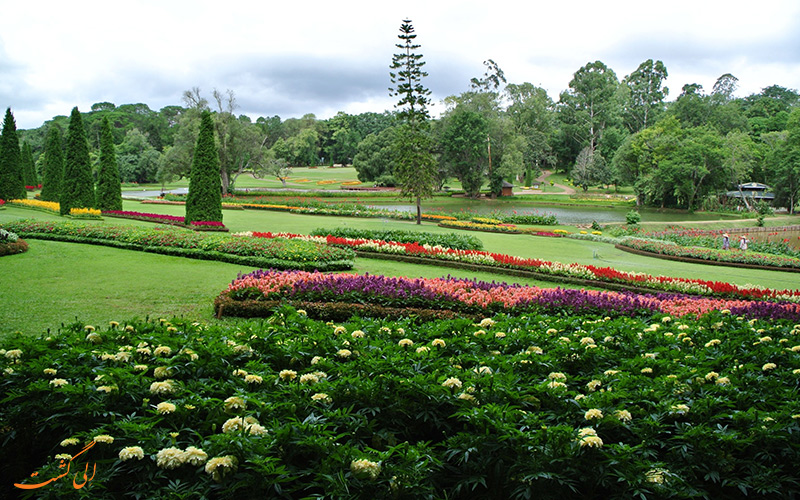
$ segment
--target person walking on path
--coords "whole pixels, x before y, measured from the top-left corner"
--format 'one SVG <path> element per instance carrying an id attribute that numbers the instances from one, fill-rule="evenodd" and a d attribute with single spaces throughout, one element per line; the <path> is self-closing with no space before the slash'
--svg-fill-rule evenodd
<path id="1" fill-rule="evenodd" d="M 730 239 L 728 234 L 724 232 L 723 237 L 723 250 L 729 250 L 730 248 Z"/>
<path id="2" fill-rule="evenodd" d="M 741 250 L 745 251 L 747 250 L 748 242 L 747 238 L 746 237 L 742 235 L 740 238 L 740 245 L 739 245 Z"/>

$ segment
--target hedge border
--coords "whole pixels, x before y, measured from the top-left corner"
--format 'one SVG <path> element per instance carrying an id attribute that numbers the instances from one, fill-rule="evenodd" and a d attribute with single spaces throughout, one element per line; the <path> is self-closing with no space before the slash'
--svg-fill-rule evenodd
<path id="1" fill-rule="evenodd" d="M 724 261 L 709 260 L 697 258 L 668 255 L 664 254 L 631 248 L 621 244 L 615 244 L 615 248 L 633 254 L 673 261 L 728 267 L 732 267 L 797 273 L 800 273 L 800 268 L 784 267 L 753 264 Z"/>
<path id="2" fill-rule="evenodd" d="M 283 300 L 234 300 L 224 293 L 215 298 L 213 305 L 215 318 L 219 319 L 223 317 L 262 318 L 271 316 L 279 306 L 289 305 L 297 309 L 305 310 L 309 318 L 330 321 L 346 321 L 355 316 L 390 319 L 394 320 L 408 318 L 421 322 L 426 322 L 435 320 L 465 318 L 476 320 L 480 319 L 484 315 L 476 315 L 444 309 L 440 310 L 415 308 L 387 307 L 375 304 L 364 304 L 344 302 L 314 302 Z"/>
<path id="3" fill-rule="evenodd" d="M 147 246 L 120 241 L 41 233 L 25 233 L 26 238 L 88 244 L 140 251 L 165 255 L 223 262 L 254 267 L 279 269 L 284 270 L 325 271 L 338 271 L 351 270 L 354 266 L 354 262 L 350 260 L 340 260 L 328 262 L 311 261 L 302 263 L 293 261 L 252 256 L 242 256 L 214 251 L 168 247 Z"/>

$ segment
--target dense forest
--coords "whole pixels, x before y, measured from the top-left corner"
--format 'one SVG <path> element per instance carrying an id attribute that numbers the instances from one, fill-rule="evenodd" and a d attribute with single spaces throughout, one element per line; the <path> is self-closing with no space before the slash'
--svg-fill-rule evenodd
<path id="1" fill-rule="evenodd" d="M 738 81 L 732 74 L 721 75 L 709 93 L 696 83 L 685 84 L 674 100 L 668 102 L 667 69 L 661 61 L 647 60 L 621 81 L 613 70 L 598 60 L 576 70 L 568 87 L 554 101 L 544 89 L 528 83 L 508 83 L 502 70 L 490 59 L 482 76 L 471 79 L 467 92 L 445 98 L 443 112 L 426 127 L 438 165 L 438 187 L 456 177 L 468 195 L 477 196 L 483 188 L 498 193 L 503 180 L 517 183 L 545 169 L 568 173 L 578 188 L 632 186 L 640 204 L 692 209 L 716 208 L 720 194 L 743 182 L 760 182 L 772 186 L 776 206 L 796 207 L 800 193 L 800 94 L 775 84 L 747 97 L 734 97 Z M 322 121 L 310 113 L 300 118 L 260 117 L 254 120 L 239 113 L 234 92 L 214 90 L 208 99 L 196 88 L 184 92 L 182 106 L 167 106 L 156 112 L 144 104 L 97 103 L 82 113 L 93 163 L 99 165 L 102 123 L 109 120 L 122 182 L 165 183 L 188 176 L 202 112 L 209 109 L 213 114 L 223 191 L 234 189 L 238 175 L 284 177 L 293 166 L 353 164 L 362 182 L 394 186 L 392 146 L 399 125 L 395 112 L 348 114 L 343 112 Z M 66 131 L 69 117 L 58 115 L 38 128 L 19 131 L 23 154 L 31 154 L 38 173 L 42 174 L 48 130 Z"/>

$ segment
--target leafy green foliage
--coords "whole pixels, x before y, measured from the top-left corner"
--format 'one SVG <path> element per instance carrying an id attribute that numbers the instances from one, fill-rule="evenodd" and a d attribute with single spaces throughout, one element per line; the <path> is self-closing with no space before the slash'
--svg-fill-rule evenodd
<path id="1" fill-rule="evenodd" d="M 214 130 L 214 124 L 210 112 L 206 111 L 202 112 L 200 129 L 194 154 L 190 176 L 189 193 L 187 197 L 185 222 L 189 224 L 193 221 L 223 221 L 221 205 L 221 183 L 219 173 L 219 159 L 215 145 Z"/>
<path id="2" fill-rule="evenodd" d="M 24 142 L 22 146 L 21 155 L 21 161 L 24 180 L 24 184 L 27 186 L 37 187 L 39 183 L 38 177 L 36 173 L 30 143 Z"/>
<path id="3" fill-rule="evenodd" d="M 606 319 L 592 315 L 533 315 L 515 318 L 498 315 L 476 323 L 466 318 L 425 322 L 352 319 L 328 325 L 290 307 L 278 307 L 268 320 L 212 327 L 183 320 L 131 321 L 96 327 L 78 322 L 41 336 L 14 336 L 1 343 L 3 450 L 16 456 L 13 481 L 28 481 L 32 471 L 47 479 L 59 474 L 55 453 L 77 453 L 85 443 L 104 435 L 85 455 L 98 468 L 84 490 L 95 498 L 117 498 L 136 483 L 143 498 L 192 497 L 240 498 L 261 495 L 294 498 L 570 498 L 577 497 L 630 498 L 776 496 L 800 495 L 793 468 L 800 455 L 794 435 L 800 431 L 795 391 L 798 357 L 777 340 L 796 338 L 800 330 L 785 321 L 746 321 L 718 311 L 694 320 L 664 316 Z M 185 455 L 172 470 L 164 467 L 158 453 L 168 448 L 203 450 L 192 464 Z M 205 471 L 213 457 L 235 456 L 236 468 L 216 476 Z M 75 490 L 71 481 L 56 481 L 37 492 L 57 498 Z M 125 447 L 140 446 L 143 459 L 120 453 Z"/>
<path id="4" fill-rule="evenodd" d="M 638 224 L 641 220 L 641 215 L 638 211 L 634 210 L 632 210 L 626 213 L 626 224 L 629 225 L 634 225 Z"/>

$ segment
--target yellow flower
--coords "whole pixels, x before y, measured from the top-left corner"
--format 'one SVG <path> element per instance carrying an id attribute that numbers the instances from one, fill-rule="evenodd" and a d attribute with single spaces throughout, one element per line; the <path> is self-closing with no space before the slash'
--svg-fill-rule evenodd
<path id="1" fill-rule="evenodd" d="M 319 377 L 315 374 L 305 374 L 300 377 L 300 378 L 299 382 L 302 384 L 306 384 L 311 385 L 315 384 L 319 382 Z"/>
<path id="2" fill-rule="evenodd" d="M 719 378 L 719 374 L 716 372 L 712 371 L 705 375 L 705 379 L 708 381 L 717 380 L 715 379 Z"/>
<path id="3" fill-rule="evenodd" d="M 448 388 L 460 388 L 462 387 L 462 383 L 459 379 L 455 377 L 451 377 L 451 378 L 446 379 L 441 385 Z"/>
<path id="4" fill-rule="evenodd" d="M 399 340 L 398 345 L 401 347 L 408 347 L 413 345 L 413 341 L 409 339 L 406 338 Z"/>
<path id="5" fill-rule="evenodd" d="M 446 347 L 446 342 L 442 339 L 437 338 L 432 341 L 431 344 L 434 347 Z"/>
<path id="6" fill-rule="evenodd" d="M 171 371 L 169 367 L 159 366 L 154 369 L 154 371 L 153 376 L 156 378 L 161 379 L 169 377 L 171 373 Z"/>
<path id="7" fill-rule="evenodd" d="M 548 375 L 548 379 L 553 380 L 558 380 L 563 381 L 567 379 L 566 375 L 560 372 L 552 372 Z"/>
<path id="8" fill-rule="evenodd" d="M 46 375 L 55 375 L 57 374 L 57 370 L 52 368 L 45 368 L 42 372 Z"/>
<path id="9" fill-rule="evenodd" d="M 602 384 L 603 383 L 599 380 L 592 380 L 586 384 L 587 389 L 590 391 L 596 391 Z"/>
<path id="10" fill-rule="evenodd" d="M 364 477 L 373 480 L 377 478 L 381 471 L 381 466 L 379 463 L 370 461 L 365 459 L 351 461 L 350 468 L 354 475 Z"/>
<path id="11" fill-rule="evenodd" d="M 235 457 L 231 455 L 226 456 L 216 457 L 208 461 L 205 466 L 205 472 L 211 475 L 216 482 L 220 482 L 228 473 L 236 472 L 237 468 L 237 461 Z"/>
<path id="12" fill-rule="evenodd" d="M 593 435 L 587 435 L 579 439 L 579 445 L 582 447 L 598 448 L 603 446 L 603 441 L 599 436 Z"/>
<path id="13" fill-rule="evenodd" d="M 205 464 L 209 456 L 201 449 L 197 448 L 193 446 L 188 446 L 184 452 L 185 456 L 184 457 L 186 462 L 192 465 L 196 466 Z"/>
<path id="14" fill-rule="evenodd" d="M 94 332 L 92 332 L 87 335 L 85 340 L 92 343 L 97 344 L 101 343 L 102 341 L 102 337 L 98 334 Z"/>
<path id="15" fill-rule="evenodd" d="M 154 357 L 155 356 L 168 356 L 172 353 L 172 349 L 168 346 L 157 346 L 153 352 Z"/>
<path id="16" fill-rule="evenodd" d="M 134 365 L 133 369 L 136 371 L 142 371 L 146 372 L 148 370 L 148 366 L 146 365 L 140 364 L 136 364 L 138 365 Z"/>
<path id="17" fill-rule="evenodd" d="M 615 417 L 619 420 L 625 422 L 629 422 L 632 420 L 632 416 L 630 412 L 626 410 L 617 410 L 615 413 Z"/>
<path id="18" fill-rule="evenodd" d="M 263 378 L 261 376 L 252 374 L 249 374 L 245 376 L 245 382 L 249 384 L 260 384 L 263 382 Z"/>
<path id="19" fill-rule="evenodd" d="M 603 418 L 603 414 L 601 410 L 597 409 L 591 409 L 586 411 L 584 416 L 586 420 L 601 419 Z"/>
<path id="20" fill-rule="evenodd" d="M 138 446 L 124 447 L 119 453 L 119 458 L 121 461 L 125 461 L 133 459 L 141 460 L 144 456 L 144 452 L 142 448 Z"/>
<path id="21" fill-rule="evenodd" d="M 63 448 L 64 447 L 72 445 L 77 445 L 80 441 L 76 438 L 68 438 L 63 440 L 62 440 L 60 444 Z"/>
<path id="22" fill-rule="evenodd" d="M 68 385 L 69 383 L 68 381 L 62 378 L 55 378 L 49 382 L 49 384 L 55 387 L 61 387 L 65 385 Z"/>
<path id="23" fill-rule="evenodd" d="M 119 389 L 116 385 L 110 385 L 112 386 L 106 385 L 102 385 L 104 386 L 98 386 L 95 391 L 109 393 Z"/>
<path id="24" fill-rule="evenodd" d="M 333 401 L 332 400 L 328 394 L 324 393 L 316 393 L 310 397 L 314 401 L 320 401 L 326 403 L 330 403 Z"/>
<path id="25" fill-rule="evenodd" d="M 362 338 L 366 335 L 365 334 L 362 330 L 356 330 L 351 333 L 351 337 L 354 338 Z"/>
<path id="26" fill-rule="evenodd" d="M 350 357 L 352 353 L 350 350 L 346 349 L 341 349 L 336 352 L 338 357 L 342 358 L 346 358 Z"/>
<path id="27" fill-rule="evenodd" d="M 149 389 L 151 393 L 161 395 L 167 395 L 176 392 L 177 388 L 175 384 L 172 380 L 168 379 L 168 380 L 158 382 L 154 382 L 151 384 Z"/>
<path id="28" fill-rule="evenodd" d="M 284 369 L 279 372 L 279 377 L 283 380 L 294 380 L 297 376 L 297 372 L 293 370 Z"/>
<path id="29" fill-rule="evenodd" d="M 156 407 L 157 413 L 162 414 L 167 414 L 172 413 L 176 411 L 176 405 L 168 402 L 160 402 Z"/>
<path id="30" fill-rule="evenodd" d="M 113 437 L 109 435 L 102 434 L 93 437 L 93 441 L 97 442 L 98 443 L 110 444 L 114 442 L 114 438 Z"/>
<path id="31" fill-rule="evenodd" d="M 309 364 L 314 365 L 318 363 L 324 359 L 325 358 L 323 358 L 319 356 L 314 356 Z"/>
<path id="32" fill-rule="evenodd" d="M 763 365 L 762 368 L 763 371 L 768 371 L 773 370 L 778 367 L 777 366 L 775 363 L 767 363 Z"/>
<path id="33" fill-rule="evenodd" d="M 645 473 L 645 477 L 646 481 L 652 483 L 659 484 L 663 484 L 665 481 L 665 475 L 666 469 L 652 469 Z"/>
<path id="34" fill-rule="evenodd" d="M 156 458 L 158 467 L 169 470 L 179 468 L 186 460 L 186 453 L 175 447 L 171 447 L 160 450 L 157 454 Z"/>

